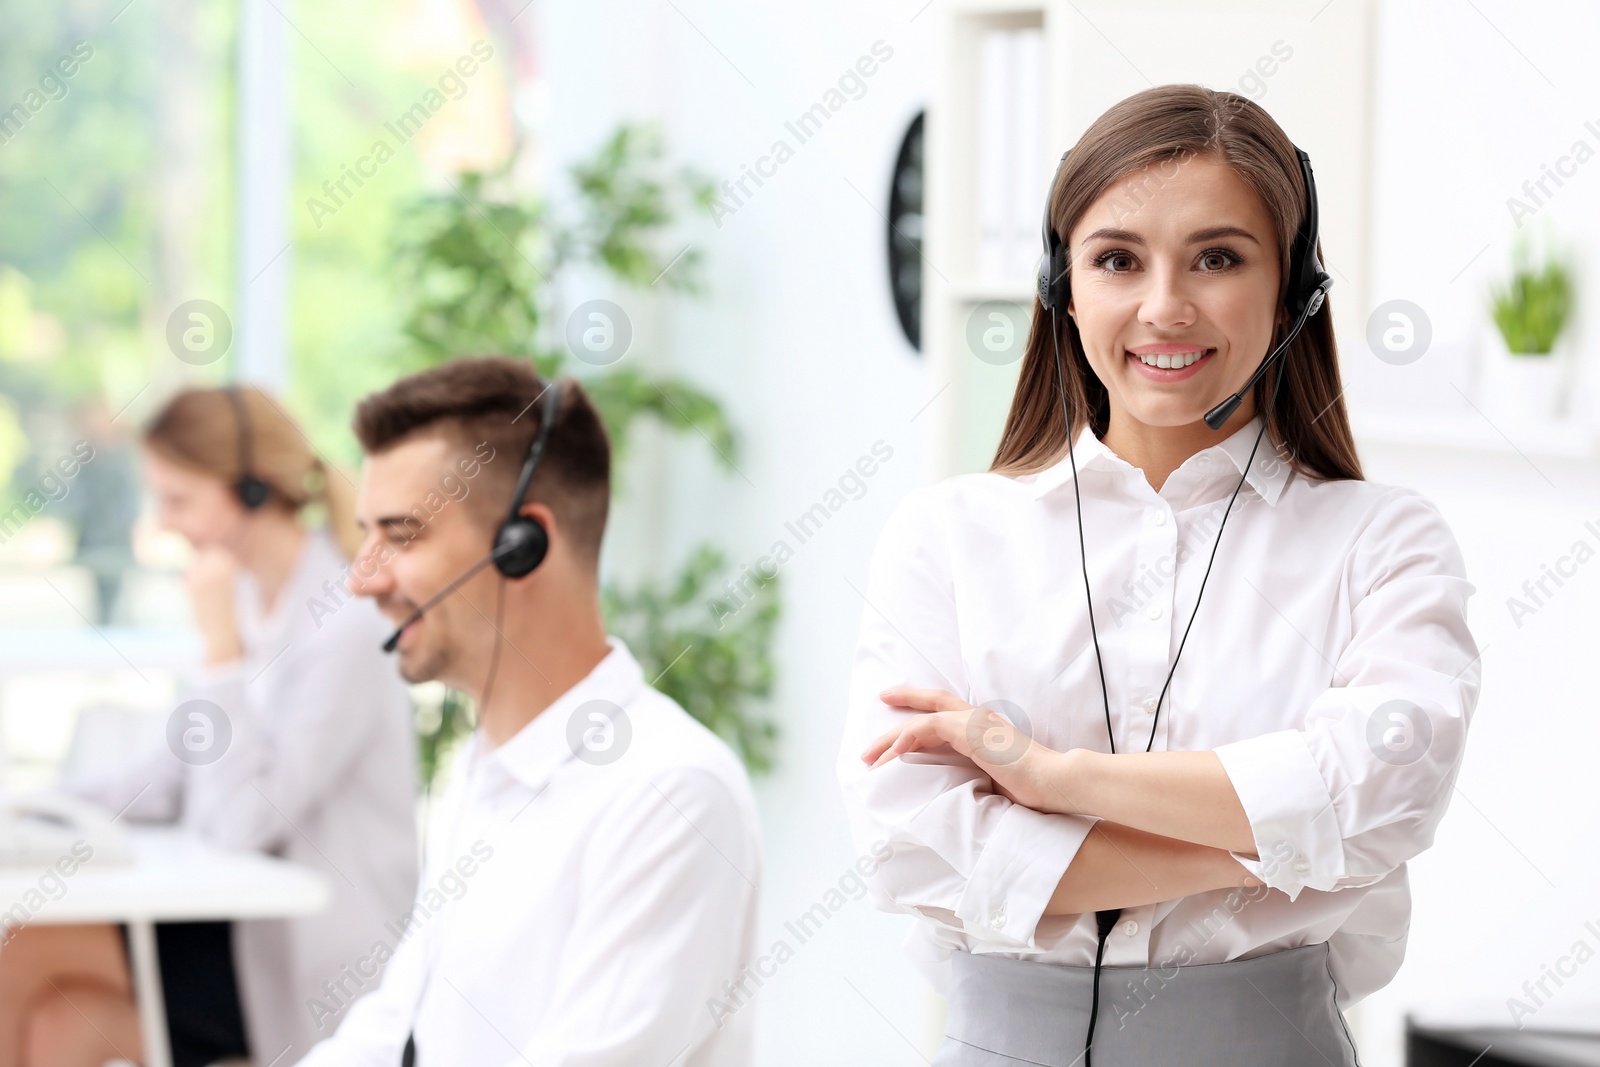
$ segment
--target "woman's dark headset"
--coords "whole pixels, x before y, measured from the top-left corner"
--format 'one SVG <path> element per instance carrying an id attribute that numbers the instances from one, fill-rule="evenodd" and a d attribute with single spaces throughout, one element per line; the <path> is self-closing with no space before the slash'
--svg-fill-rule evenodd
<path id="1" fill-rule="evenodd" d="M 1308 319 L 1320 309 L 1333 280 L 1323 269 L 1317 254 L 1319 227 L 1318 201 L 1312 169 L 1307 153 L 1295 146 L 1306 194 L 1306 212 L 1292 244 L 1285 304 L 1295 321 L 1285 340 L 1263 362 L 1240 390 L 1206 414 L 1205 420 L 1213 430 L 1220 429 L 1267 368 L 1280 357 Z M 1055 192 L 1071 148 L 1062 156 L 1051 182 L 1044 210 L 1042 233 L 1045 250 L 1040 262 L 1036 285 L 1039 302 L 1052 316 L 1052 331 L 1056 330 L 1058 317 L 1065 315 L 1070 299 L 1069 263 L 1065 243 L 1056 233 L 1050 221 Z"/>

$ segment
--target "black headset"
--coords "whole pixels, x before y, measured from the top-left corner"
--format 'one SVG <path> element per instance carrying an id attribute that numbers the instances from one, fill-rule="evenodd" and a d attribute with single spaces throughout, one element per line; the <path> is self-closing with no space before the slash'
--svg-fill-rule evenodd
<path id="1" fill-rule="evenodd" d="M 1037 293 L 1041 306 L 1049 312 L 1057 382 L 1061 401 L 1077 509 L 1085 598 L 1096 655 L 1111 753 L 1116 753 L 1105 675 L 1093 614 L 1076 465 L 1070 415 L 1061 357 L 1059 316 L 1065 314 L 1070 296 L 1068 251 L 1050 221 L 1057 186 L 1071 149 L 1062 156 L 1047 193 L 1042 229 L 1044 247 L 1037 278 Z M 1288 289 L 1284 301 L 1295 321 L 1284 340 L 1265 358 L 1243 387 L 1203 417 L 1212 430 L 1220 430 L 1268 367 L 1280 358 L 1311 316 L 1321 309 L 1333 279 L 1324 272 L 1316 251 L 1319 221 L 1316 191 L 1308 154 L 1295 146 L 1307 196 L 1305 216 L 1291 246 Z M 1245 468 L 1224 513 L 1191 616 L 1157 703 L 1146 751 L 1150 751 L 1158 726 L 1161 706 L 1199 608 L 1223 530 L 1269 421 L 1282 377 L 1275 374 L 1263 422 Z M 1092 995 L 1083 1059 L 1084 1067 L 1092 1067 L 1092 1045 L 1098 1013 L 1099 979 L 1106 941 L 1122 911 L 1118 908 L 1096 911 L 1098 939 L 1092 982 Z"/>
<path id="2" fill-rule="evenodd" d="M 504 577 L 519 578 L 530 573 L 541 564 L 548 551 L 549 537 L 547 529 L 536 517 L 520 515 L 524 499 L 546 447 L 561 403 L 562 386 L 560 381 L 552 381 L 544 392 L 539 426 L 520 474 L 510 505 L 507 518 L 496 531 L 493 546 L 494 566 Z"/>
<path id="3" fill-rule="evenodd" d="M 252 472 L 251 439 L 252 435 L 246 400 L 236 385 L 229 385 L 224 390 L 235 410 L 240 474 L 233 487 L 235 496 L 247 511 L 257 510 L 266 504 L 271 495 L 271 489 L 268 483 Z"/>
<path id="4" fill-rule="evenodd" d="M 543 455 L 559 411 L 563 389 L 560 381 L 553 381 L 543 390 L 540 423 L 521 471 L 508 510 L 507 517 L 497 529 L 490 552 L 465 572 L 415 609 L 393 632 L 381 647 L 385 653 L 392 653 L 397 647 L 404 630 L 457 588 L 463 582 L 491 563 L 503 578 L 521 578 L 535 570 L 545 560 L 549 545 L 548 529 L 536 518 L 520 514 L 526 494 Z M 498 620 L 495 625 L 497 639 L 486 691 L 491 687 L 498 660 L 500 632 Z M 503 599 L 497 601 L 496 614 L 498 618 Z"/>

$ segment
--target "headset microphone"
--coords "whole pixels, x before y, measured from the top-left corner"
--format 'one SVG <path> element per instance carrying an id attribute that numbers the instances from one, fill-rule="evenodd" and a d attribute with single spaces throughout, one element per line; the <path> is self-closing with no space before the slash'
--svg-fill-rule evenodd
<path id="1" fill-rule="evenodd" d="M 394 652 L 405 629 L 470 578 L 492 562 L 502 577 L 521 578 L 540 566 L 547 553 L 549 544 L 548 532 L 537 518 L 518 514 L 546 447 L 561 404 L 562 383 L 554 380 L 541 393 L 542 404 L 540 423 L 519 476 L 506 519 L 497 529 L 491 552 L 412 612 L 381 646 L 385 653 Z"/>
<path id="2" fill-rule="evenodd" d="M 384 643 L 381 649 L 386 653 L 394 652 L 405 629 L 423 616 L 425 612 L 436 605 L 447 596 L 455 591 L 459 584 L 474 576 L 496 558 L 494 552 L 484 557 L 440 591 L 421 604 L 408 616 L 401 623 Z"/>
<path id="3" fill-rule="evenodd" d="M 1285 351 L 1298 334 L 1306 321 L 1320 309 L 1326 291 L 1331 285 L 1331 278 L 1324 273 L 1311 298 L 1301 311 L 1288 335 L 1260 365 L 1239 391 L 1207 413 L 1203 420 L 1214 430 L 1220 430 L 1264 373 Z"/>

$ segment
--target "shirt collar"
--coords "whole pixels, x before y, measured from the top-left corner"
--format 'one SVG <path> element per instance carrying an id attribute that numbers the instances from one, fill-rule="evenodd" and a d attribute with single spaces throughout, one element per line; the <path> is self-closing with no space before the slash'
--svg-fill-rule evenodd
<path id="1" fill-rule="evenodd" d="M 1064 457 L 1052 466 L 1034 474 L 1032 496 L 1037 499 L 1072 480 L 1072 461 L 1080 471 L 1095 468 L 1132 473 L 1136 469 L 1102 442 L 1085 423 L 1072 450 L 1072 460 Z M 1262 423 L 1257 415 L 1222 441 L 1201 450 L 1186 460 L 1174 474 L 1188 469 L 1201 478 L 1213 477 L 1224 468 L 1221 461 L 1225 459 L 1235 475 L 1244 473 Z M 1247 483 L 1270 505 L 1276 504 L 1292 470 L 1286 452 L 1280 448 L 1275 453 L 1270 435 L 1264 435 L 1249 468 Z"/>
<path id="2" fill-rule="evenodd" d="M 622 639 L 613 635 L 606 635 L 610 650 L 587 675 L 566 691 L 509 739 L 495 749 L 484 751 L 485 740 L 481 730 L 474 733 L 473 741 L 483 762 L 499 764 L 507 773 L 532 789 L 539 789 L 575 751 L 568 728 L 574 711 L 590 701 L 603 700 L 632 714 L 635 698 L 643 687 L 642 669 Z"/>

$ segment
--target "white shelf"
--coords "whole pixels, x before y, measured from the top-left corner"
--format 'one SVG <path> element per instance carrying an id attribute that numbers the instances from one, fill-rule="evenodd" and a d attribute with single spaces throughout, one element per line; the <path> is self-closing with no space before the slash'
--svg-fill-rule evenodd
<path id="1" fill-rule="evenodd" d="M 1035 298 L 1035 288 L 1031 279 L 1013 282 L 966 277 L 958 277 L 953 279 L 945 289 L 945 294 L 950 300 L 974 303 L 996 300 L 1026 305 L 1031 305 Z"/>
<path id="2" fill-rule="evenodd" d="M 1596 454 L 1597 428 L 1574 420 L 1513 420 L 1470 411 L 1463 413 L 1436 413 L 1370 412 L 1351 415 L 1352 430 L 1359 443 L 1405 446 L 1568 459 L 1589 459 Z"/>

